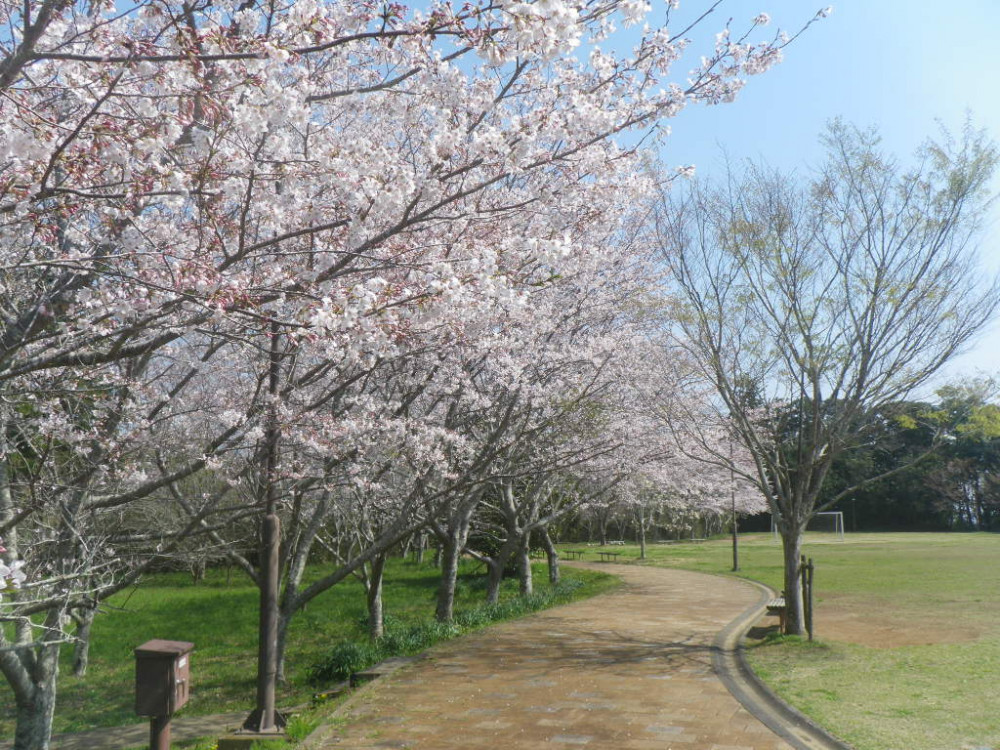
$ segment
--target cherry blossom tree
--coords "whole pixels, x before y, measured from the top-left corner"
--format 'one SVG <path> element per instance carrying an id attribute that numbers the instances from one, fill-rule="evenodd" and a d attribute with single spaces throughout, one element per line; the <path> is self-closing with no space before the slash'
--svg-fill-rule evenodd
<path id="1" fill-rule="evenodd" d="M 386 414 L 417 460 L 403 497 L 429 502 L 464 485 L 441 472 L 435 452 L 460 444 L 444 419 L 425 430 L 396 403 L 380 405 L 366 382 L 405 356 L 461 342 L 506 311 L 524 310 L 534 291 L 572 276 L 574 262 L 614 261 L 588 235 L 595 221 L 609 223 L 649 187 L 638 172 L 643 152 L 633 145 L 690 103 L 730 101 L 750 76 L 778 61 L 786 35 L 763 36 L 764 15 L 747 21 L 747 35 L 724 28 L 675 84 L 672 69 L 692 46 L 693 25 L 673 31 L 677 3 L 669 3 L 661 25 L 641 25 L 649 6 L 625 1 L 433 5 L 413 12 L 399 5 L 303 0 L 280 7 L 247 3 L 75 3 L 67 0 L 0 4 L 7 32 L 0 42 L 0 361 L 0 388 L 7 492 L 0 513 L 0 532 L 18 555 L 18 542 L 47 532 L 47 511 L 70 506 L 69 522 L 54 531 L 66 570 L 48 569 L 24 555 L 28 580 L 15 602 L 22 627 L 12 651 L 0 650 L 0 670 L 20 698 L 16 750 L 49 747 L 58 653 L 67 613 L 84 599 L 96 601 L 148 569 L 153 534 L 123 530 L 114 553 L 81 520 L 86 509 L 122 514 L 142 501 L 171 497 L 183 511 L 158 554 L 179 548 L 188 533 L 215 533 L 220 503 L 282 505 L 276 487 L 292 500 L 359 477 L 373 482 L 383 463 L 373 451 L 352 454 L 344 445 L 363 445 Z M 287 389 L 270 390 L 260 361 L 280 335 Z M 219 487 L 196 501 L 184 496 L 184 481 L 218 471 Z M 610 52 L 616 24 L 638 26 L 628 51 Z M 301 480 L 292 457 L 333 446 L 332 458 L 310 457 Z M 45 612 L 45 637 L 36 642 L 24 617 Z M 82 584 L 69 598 L 55 584 L 69 576 Z M 21 408 L 34 409 L 27 428 L 12 426 Z M 249 455 L 267 459 L 266 482 Z M 166 448 L 171 437 L 184 449 L 172 457 Z M 369 543 L 358 566 L 379 554 Z M 28 407 L 34 393 L 53 394 Z"/>

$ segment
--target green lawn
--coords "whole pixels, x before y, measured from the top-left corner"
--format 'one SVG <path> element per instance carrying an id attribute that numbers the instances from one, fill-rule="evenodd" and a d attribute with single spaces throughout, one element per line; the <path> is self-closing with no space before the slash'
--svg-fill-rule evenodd
<path id="1" fill-rule="evenodd" d="M 152 638 L 190 641 L 196 644 L 192 662 L 192 693 L 189 705 L 178 715 L 250 710 L 254 705 L 258 606 L 257 590 L 235 572 L 228 583 L 224 570 L 210 571 L 206 580 L 197 585 L 185 574 L 162 574 L 147 577 L 137 589 L 123 592 L 108 602 L 94 623 L 90 668 L 84 679 L 71 675 L 70 647 L 64 650 L 54 731 L 58 733 L 141 722 L 134 712 L 134 648 Z M 313 602 L 293 620 L 289 639 L 288 684 L 279 689 L 279 707 L 306 704 L 317 689 L 306 682 L 306 670 L 343 639 L 364 639 L 365 600 L 360 584 L 350 579 L 330 590 Z M 432 619 L 439 571 L 431 565 L 391 560 L 387 569 L 384 594 L 386 615 L 398 623 L 415 623 Z M 478 606 L 484 598 L 485 584 L 479 568 L 464 562 L 456 602 L 456 615 Z M 572 598 L 594 595 L 618 584 L 615 578 L 586 571 L 564 570 L 564 580 L 579 580 Z M 0 737 L 13 735 L 13 706 L 11 693 L 5 686 L 0 692 Z M 542 566 L 538 566 L 535 589 L 543 592 L 549 588 Z M 504 598 L 516 597 L 516 581 L 505 581 Z"/>
<path id="2" fill-rule="evenodd" d="M 784 698 L 859 750 L 927 750 L 1000 748 L 1000 557 L 1000 534 L 848 534 L 843 544 L 820 534 L 808 535 L 804 553 L 815 560 L 816 642 L 811 644 L 794 639 L 772 639 L 749 644 L 748 656 L 755 670 Z M 649 545 L 649 564 L 673 566 L 713 573 L 730 573 L 732 565 L 731 542 L 723 538 L 699 544 Z M 741 573 L 781 590 L 781 547 L 770 535 L 749 535 L 741 540 Z M 620 560 L 638 560 L 638 547 L 626 544 Z"/>

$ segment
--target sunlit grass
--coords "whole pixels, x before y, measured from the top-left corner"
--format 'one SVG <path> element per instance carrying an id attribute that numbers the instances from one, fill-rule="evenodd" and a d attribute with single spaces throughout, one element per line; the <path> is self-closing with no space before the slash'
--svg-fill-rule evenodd
<path id="1" fill-rule="evenodd" d="M 934 750 L 1000 747 L 1000 549 L 1000 534 L 895 533 L 891 534 L 848 534 L 844 542 L 835 541 L 832 535 L 808 534 L 803 552 L 815 561 L 816 643 L 787 638 L 751 644 L 747 654 L 754 668 L 782 697 L 859 750 Z M 732 550 L 729 538 L 705 542 L 649 546 L 647 563 L 731 575 Z M 740 574 L 782 589 L 781 545 L 768 534 L 756 534 L 740 539 Z M 912 635 L 926 636 L 927 644 L 874 647 L 828 637 L 823 623 L 848 615 L 855 621 L 856 641 L 863 638 L 867 627 L 891 633 L 893 626 Z M 638 562 L 638 546 L 626 545 L 619 560 Z M 597 560 L 596 550 L 584 557 Z"/>

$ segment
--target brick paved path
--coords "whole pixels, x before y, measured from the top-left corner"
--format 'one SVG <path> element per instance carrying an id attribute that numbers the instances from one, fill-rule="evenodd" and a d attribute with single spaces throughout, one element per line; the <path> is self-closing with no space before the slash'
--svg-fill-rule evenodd
<path id="1" fill-rule="evenodd" d="M 596 748 L 622 750 L 776 750 L 790 747 L 739 705 L 712 672 L 712 642 L 715 634 L 757 600 L 759 593 L 751 585 L 735 580 L 676 570 L 618 565 L 589 566 L 620 575 L 627 583 L 618 591 L 492 628 L 437 647 L 415 663 L 360 690 L 341 711 L 347 722 L 326 727 L 307 742 L 309 750 L 380 748 L 414 748 L 420 750 L 516 750 L 534 748 Z"/>

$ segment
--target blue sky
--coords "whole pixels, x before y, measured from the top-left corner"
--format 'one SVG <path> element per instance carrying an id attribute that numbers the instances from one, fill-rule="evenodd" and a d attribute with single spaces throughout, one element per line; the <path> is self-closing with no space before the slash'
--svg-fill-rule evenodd
<path id="1" fill-rule="evenodd" d="M 720 170 L 722 147 L 734 162 L 746 158 L 762 159 L 776 167 L 806 171 L 823 156 L 817 138 L 828 120 L 839 115 L 860 126 L 874 125 L 880 130 L 886 151 L 907 159 L 924 140 L 940 132 L 937 120 L 953 131 L 959 131 L 969 111 L 975 123 L 1000 141 L 1000 59 L 995 46 L 1000 27 L 1000 0 L 951 0 L 945 3 L 922 0 L 727 0 L 707 21 L 699 39 L 718 29 L 732 16 L 734 32 L 763 10 L 772 16 L 771 30 L 780 27 L 792 32 L 800 28 L 819 8 L 833 4 L 831 16 L 816 23 L 785 50 L 785 62 L 762 76 L 751 78 L 735 104 L 687 109 L 671 123 L 673 133 L 664 151 L 664 159 L 675 165 L 695 163 L 700 175 L 709 177 Z M 1000 325 L 993 326 L 970 351 L 949 368 L 948 375 L 985 373 L 1000 376 Z M 1000 272 L 1000 204 L 992 211 L 990 225 L 979 247 L 985 268 Z M 686 15 L 708 6 L 707 0 L 682 0 L 681 9 Z M 993 192 L 1000 192 L 1000 178 L 996 179 Z"/>

